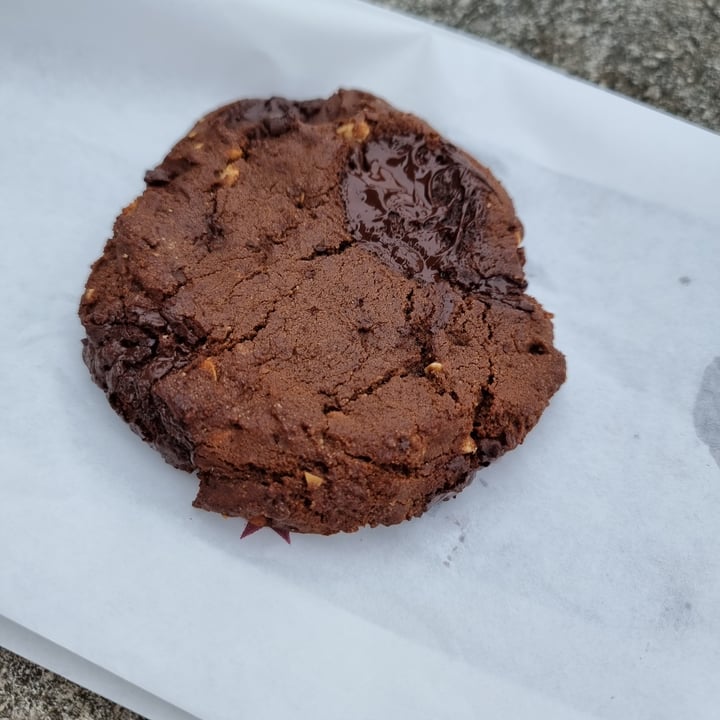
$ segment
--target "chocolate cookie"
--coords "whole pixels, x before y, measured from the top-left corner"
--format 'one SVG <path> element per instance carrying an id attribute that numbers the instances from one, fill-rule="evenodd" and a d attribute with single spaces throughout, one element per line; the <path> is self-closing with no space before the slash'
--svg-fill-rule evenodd
<path id="1" fill-rule="evenodd" d="M 550 315 L 524 291 L 522 228 L 509 197 L 491 173 L 419 120 L 366 93 L 342 90 L 327 100 L 294 102 L 278 98 L 235 102 L 204 117 L 145 178 L 147 190 L 121 212 L 101 258 L 94 264 L 79 310 L 86 332 L 84 361 L 118 413 L 174 466 L 199 473 L 200 486 L 195 506 L 285 530 L 328 534 L 369 525 L 392 524 L 421 514 L 433 499 L 458 492 L 477 469 L 522 442 L 565 377 L 564 357 L 554 348 Z"/>

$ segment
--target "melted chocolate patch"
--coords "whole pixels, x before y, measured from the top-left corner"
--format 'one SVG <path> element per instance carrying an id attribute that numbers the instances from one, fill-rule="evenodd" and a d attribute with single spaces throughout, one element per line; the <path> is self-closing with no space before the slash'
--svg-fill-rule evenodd
<path id="1" fill-rule="evenodd" d="M 388 139 L 373 140 L 357 148 L 350 157 L 344 185 L 344 197 L 350 232 L 357 241 L 365 244 L 388 265 L 407 277 L 429 283 L 444 279 L 472 290 L 506 290 L 498 285 L 500 278 L 487 279 L 475 269 L 473 261 L 474 250 L 482 240 L 482 227 L 486 214 L 486 200 L 492 191 L 488 184 L 454 147 L 444 142 L 432 149 L 422 138 L 414 136 L 398 136 Z"/>

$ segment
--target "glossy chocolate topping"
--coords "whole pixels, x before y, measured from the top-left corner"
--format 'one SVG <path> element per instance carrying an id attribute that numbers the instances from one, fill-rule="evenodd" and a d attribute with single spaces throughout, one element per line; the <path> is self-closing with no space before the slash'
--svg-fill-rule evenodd
<path id="1" fill-rule="evenodd" d="M 489 280 L 477 270 L 473 261 L 475 251 L 482 240 L 482 226 L 487 210 L 486 201 L 494 191 L 457 149 L 444 142 L 431 148 L 423 137 L 405 135 L 371 141 L 357 148 L 350 158 L 344 185 L 344 195 L 350 232 L 357 241 L 364 243 L 387 264 L 407 277 L 430 283 L 445 279 L 469 289 L 500 289 L 497 278 Z"/>

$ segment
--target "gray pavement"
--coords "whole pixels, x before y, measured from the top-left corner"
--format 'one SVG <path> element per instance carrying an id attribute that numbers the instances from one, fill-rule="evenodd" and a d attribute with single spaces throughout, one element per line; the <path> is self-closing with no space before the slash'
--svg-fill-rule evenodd
<path id="1" fill-rule="evenodd" d="M 377 3 L 428 18 L 504 45 L 577 76 L 645 102 L 716 131 L 720 132 L 720 0 L 468 0 L 373 0 Z M 138 716 L 0 648 L 0 720 L 140 720 Z"/>
<path id="2" fill-rule="evenodd" d="M 720 0 L 532 0 L 373 0 L 377 3 L 428 18 L 514 49 L 568 73 L 629 96 L 716 131 L 720 133 Z"/>

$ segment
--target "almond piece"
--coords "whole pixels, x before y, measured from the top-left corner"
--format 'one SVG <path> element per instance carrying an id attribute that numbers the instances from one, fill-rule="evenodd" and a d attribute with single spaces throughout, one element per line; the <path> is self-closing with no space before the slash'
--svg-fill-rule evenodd
<path id="1" fill-rule="evenodd" d="M 219 179 L 221 184 L 226 187 L 231 187 L 237 182 L 240 172 L 238 167 L 234 165 L 227 165 L 220 174 Z"/>
<path id="2" fill-rule="evenodd" d="M 209 375 L 213 382 L 217 382 L 218 378 L 218 374 L 217 369 L 215 364 L 211 358 L 207 358 L 201 363 L 200 368 Z"/>
<path id="3" fill-rule="evenodd" d="M 310 489 L 316 489 L 320 487 L 324 482 L 324 478 L 304 470 L 304 477 L 307 484 Z"/>

